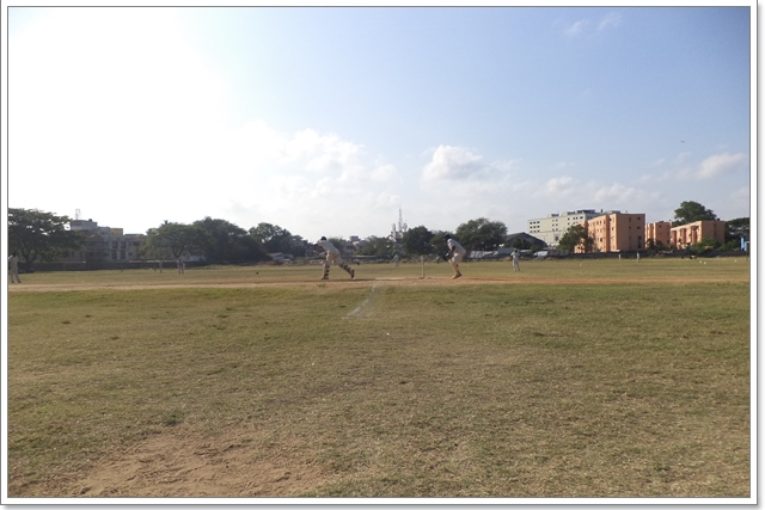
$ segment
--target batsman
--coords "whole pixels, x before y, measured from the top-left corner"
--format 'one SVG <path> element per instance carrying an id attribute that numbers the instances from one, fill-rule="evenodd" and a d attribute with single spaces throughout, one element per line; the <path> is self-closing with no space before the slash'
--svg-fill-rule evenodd
<path id="1" fill-rule="evenodd" d="M 355 276 L 355 271 L 345 263 L 344 263 L 339 250 L 323 235 L 317 244 L 325 251 L 324 270 L 322 280 L 328 280 L 329 278 L 330 266 L 333 262 L 346 271 L 353 280 Z"/>
<path id="2" fill-rule="evenodd" d="M 453 279 L 460 278 L 462 274 L 459 269 L 459 265 L 464 259 L 466 252 L 465 248 L 455 239 L 450 235 L 446 234 L 445 238 L 447 242 L 448 253 L 447 254 L 448 260 L 454 271 Z"/>

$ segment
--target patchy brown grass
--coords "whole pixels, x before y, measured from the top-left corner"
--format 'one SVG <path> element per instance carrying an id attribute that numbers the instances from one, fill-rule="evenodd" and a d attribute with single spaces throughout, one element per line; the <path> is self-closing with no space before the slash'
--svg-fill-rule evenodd
<path id="1" fill-rule="evenodd" d="M 108 289 L 56 292 L 11 292 L 9 316 L 9 497 L 281 497 L 748 497 L 750 488 L 749 289 L 743 264 L 736 273 L 721 263 L 719 272 L 708 271 L 709 281 L 666 284 L 484 285 L 477 283 L 392 285 L 397 275 L 380 270 L 379 278 L 349 285 L 321 284 L 240 288 Z M 491 278 L 490 266 L 472 265 L 480 277 Z"/>

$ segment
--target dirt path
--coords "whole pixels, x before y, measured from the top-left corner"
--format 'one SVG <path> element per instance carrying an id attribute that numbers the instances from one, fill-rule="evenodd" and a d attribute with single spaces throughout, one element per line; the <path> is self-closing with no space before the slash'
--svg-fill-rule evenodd
<path id="1" fill-rule="evenodd" d="M 671 285 L 693 283 L 730 283 L 735 280 L 724 278 L 715 278 L 701 277 L 697 279 L 664 277 L 637 277 L 615 279 L 584 277 L 573 277 L 562 279 L 554 279 L 545 277 L 529 278 L 464 277 L 454 281 L 449 277 L 403 278 L 384 278 L 330 281 L 326 282 L 308 281 L 273 281 L 251 282 L 211 283 L 201 282 L 136 284 L 50 283 L 38 284 L 28 283 L 9 285 L 9 293 L 108 290 L 130 291 L 134 290 L 208 288 L 321 288 L 325 287 L 336 288 L 352 288 L 372 286 L 393 286 L 416 287 L 475 285 L 601 285 L 664 284 Z M 740 278 L 741 283 L 749 282 L 747 278 Z"/>

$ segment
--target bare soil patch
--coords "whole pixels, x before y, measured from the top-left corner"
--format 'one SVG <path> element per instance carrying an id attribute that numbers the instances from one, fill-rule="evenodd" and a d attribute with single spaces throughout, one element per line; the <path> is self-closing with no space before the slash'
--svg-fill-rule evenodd
<path id="1" fill-rule="evenodd" d="M 309 458 L 290 455 L 290 445 L 283 445 L 283 450 L 277 455 L 273 453 L 263 457 L 258 450 L 257 432 L 249 430 L 231 431 L 218 437 L 203 437 L 181 428 L 148 438 L 144 441 L 122 451 L 116 452 L 96 464 L 81 478 L 64 490 L 67 497 L 178 497 L 257 497 L 262 496 L 275 497 L 296 496 L 327 480 L 319 465 L 313 463 Z M 306 445 L 300 445 L 303 452 Z"/>

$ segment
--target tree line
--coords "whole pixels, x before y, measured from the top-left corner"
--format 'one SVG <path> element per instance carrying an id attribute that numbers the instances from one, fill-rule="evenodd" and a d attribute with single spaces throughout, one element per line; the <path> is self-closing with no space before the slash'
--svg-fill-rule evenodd
<path id="1" fill-rule="evenodd" d="M 246 230 L 226 220 L 206 217 L 189 224 L 165 221 L 157 227 L 148 230 L 141 251 L 141 258 L 178 260 L 189 255 L 200 255 L 206 263 L 215 264 L 255 263 L 270 260 L 271 254 L 278 253 L 295 258 L 320 256 L 319 250 L 314 244 L 280 226 L 264 222 Z M 413 227 L 405 232 L 400 240 L 394 240 L 389 237 L 370 236 L 358 243 L 342 238 L 329 238 L 337 247 L 350 255 L 383 258 L 443 254 L 446 249 L 445 235 L 452 234 L 469 250 L 494 250 L 508 242 L 506 226 L 501 222 L 478 218 L 459 225 L 455 231 L 431 230 L 424 226 Z M 68 228 L 71 221 L 69 217 L 34 209 L 8 208 L 8 230 L 9 252 L 18 254 L 25 269 L 31 271 L 35 263 L 55 261 L 70 253 L 81 249 L 90 242 L 98 242 L 98 235 L 91 231 L 73 231 Z M 522 249 L 531 247 L 526 239 L 511 240 L 512 246 Z"/>
<path id="2" fill-rule="evenodd" d="M 309 242 L 281 227 L 264 222 L 246 230 L 226 220 L 207 217 L 189 224 L 164 221 L 160 226 L 148 230 L 140 252 L 142 257 L 148 259 L 177 259 L 189 255 L 200 255 L 207 263 L 224 264 L 251 263 L 270 260 L 269 253 L 282 252 L 296 257 L 304 256 L 312 250 Z M 69 253 L 82 249 L 91 242 L 98 242 L 99 235 L 92 231 L 73 231 L 68 228 L 71 221 L 69 217 L 34 209 L 8 208 L 8 233 L 9 253 L 17 253 L 27 271 L 31 269 L 35 263 L 56 261 Z"/>
<path id="3" fill-rule="evenodd" d="M 199 255 L 209 264 L 228 264 L 255 263 L 270 260 L 271 254 L 280 253 L 295 258 L 320 256 L 316 245 L 280 226 L 264 222 L 246 230 L 226 220 L 207 217 L 189 224 L 165 221 L 157 227 L 148 230 L 140 255 L 147 259 L 177 259 L 190 255 Z M 523 237 L 509 236 L 504 223 L 481 217 L 461 224 L 453 231 L 431 230 L 423 225 L 408 229 L 398 241 L 387 237 L 369 236 L 357 244 L 343 238 L 330 238 L 334 245 L 349 255 L 383 258 L 414 256 L 437 256 L 445 253 L 447 234 L 454 236 L 470 251 L 492 251 L 502 247 L 537 250 L 544 248 Z M 8 231 L 9 253 L 17 253 L 28 272 L 35 263 L 57 260 L 67 253 L 80 249 L 93 239 L 94 233 L 85 231 L 72 231 L 67 228 L 71 221 L 68 217 L 34 209 L 8 208 Z M 700 220 L 718 220 L 714 212 L 697 202 L 686 201 L 676 210 L 673 226 Z M 573 225 L 560 239 L 557 250 L 570 253 L 578 246 L 591 249 L 593 242 L 582 225 Z M 728 240 L 732 247 L 742 237 L 749 239 L 749 218 L 738 218 L 728 222 Z"/>

